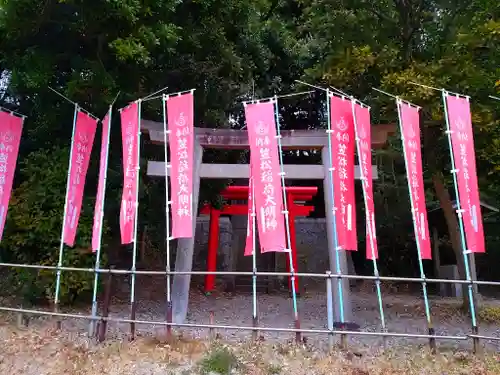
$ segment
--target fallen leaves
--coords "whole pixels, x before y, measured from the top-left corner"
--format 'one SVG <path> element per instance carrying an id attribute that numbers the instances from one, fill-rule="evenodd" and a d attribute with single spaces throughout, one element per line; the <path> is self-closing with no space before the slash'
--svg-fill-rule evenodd
<path id="1" fill-rule="evenodd" d="M 212 364 L 232 357 L 237 365 L 233 370 L 234 375 L 266 375 L 273 374 L 300 375 L 304 374 L 331 375 L 396 375 L 439 374 L 458 375 L 462 374 L 491 375 L 500 373 L 500 363 L 496 355 L 485 353 L 479 358 L 465 351 L 445 351 L 434 356 L 430 355 L 427 349 L 407 347 L 387 351 L 378 356 L 358 356 L 353 354 L 355 349 L 345 350 L 336 349 L 329 352 L 318 351 L 306 346 L 297 346 L 292 343 L 272 344 L 268 343 L 208 341 L 196 340 L 180 334 L 169 339 L 165 337 L 140 337 L 134 342 L 110 340 L 98 345 L 83 333 L 54 331 L 51 324 L 46 327 L 32 327 L 20 330 L 11 325 L 0 326 L 0 374 L 59 375 L 69 373 L 76 375 L 91 374 L 101 375 L 123 373 L 134 375 L 151 374 L 186 374 L 197 375 L 204 362 L 206 369 L 218 368 Z M 214 356 L 220 349 L 224 349 L 225 356 Z"/>

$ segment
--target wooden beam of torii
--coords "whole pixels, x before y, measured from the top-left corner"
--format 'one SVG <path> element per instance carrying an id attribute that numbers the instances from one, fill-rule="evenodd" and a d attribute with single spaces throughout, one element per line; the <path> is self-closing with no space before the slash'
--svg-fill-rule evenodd
<path id="1" fill-rule="evenodd" d="M 195 128 L 195 137 L 198 144 L 202 147 L 216 149 L 249 149 L 247 130 L 222 129 Z M 281 130 L 281 140 L 283 149 L 293 149 L 306 150 L 315 149 L 319 150 L 328 146 L 328 138 L 325 130 Z M 396 130 L 396 124 L 385 124 L 383 125 L 377 125 L 372 127 L 372 148 L 381 148 L 385 146 L 387 142 L 388 136 L 394 134 Z M 146 120 L 141 120 L 141 131 L 147 133 L 152 143 L 159 144 L 164 144 L 163 123 Z"/>
<path id="2" fill-rule="evenodd" d="M 215 164 L 201 163 L 200 178 L 215 179 L 249 179 L 249 164 Z M 284 170 L 286 179 L 306 180 L 322 180 L 326 177 L 323 165 L 295 164 L 284 164 Z M 148 161 L 147 172 L 147 176 L 165 177 L 165 171 L 164 162 L 156 161 Z M 376 166 L 372 166 L 373 175 L 373 179 L 378 179 L 378 171 Z M 359 179 L 360 175 L 359 166 L 355 166 L 355 179 Z"/>
<path id="3" fill-rule="evenodd" d="M 221 129 L 195 128 L 196 143 L 203 148 L 222 149 L 244 149 L 249 148 L 247 130 Z M 320 150 L 328 145 L 328 139 L 324 130 L 318 130 L 296 131 L 281 131 L 282 139 L 282 145 L 283 149 Z M 224 179 L 229 178 L 233 179 L 248 178 L 249 174 L 248 164 L 201 164 L 200 178 Z M 287 179 L 324 179 L 325 173 L 323 165 L 287 164 L 284 168 Z M 146 120 L 142 120 L 141 125 L 142 131 L 148 134 L 152 144 L 164 144 L 163 123 Z M 395 124 L 375 126 L 372 131 L 372 148 L 381 148 L 386 144 L 388 136 L 395 132 Z M 148 161 L 147 175 L 160 177 L 165 175 L 164 162 L 154 161 Z M 355 178 L 360 179 L 359 166 L 355 166 Z M 378 179 L 377 167 L 373 165 L 373 178 Z"/>
<path id="4" fill-rule="evenodd" d="M 198 211 L 200 178 L 225 178 L 241 179 L 248 178 L 248 165 L 242 164 L 202 164 L 203 149 L 249 149 L 247 130 L 195 128 L 193 180 L 193 213 Z M 285 177 L 289 179 L 316 179 L 323 180 L 325 201 L 326 207 L 333 207 L 329 188 L 332 182 L 329 170 L 330 163 L 328 148 L 328 138 L 325 130 L 285 130 L 281 132 L 283 149 L 292 150 L 318 150 L 322 157 L 322 165 L 284 165 Z M 172 288 L 173 316 L 174 323 L 183 323 L 186 317 L 189 298 L 190 282 L 191 278 L 189 274 L 175 274 Z M 177 246 L 175 272 L 191 272 L 193 262 L 194 238 L 178 239 Z M 393 124 L 372 126 L 372 148 L 381 148 L 386 144 L 388 136 L 395 133 L 397 126 Z M 150 140 L 154 144 L 164 145 L 163 123 L 146 120 L 141 120 L 141 131 L 149 135 Z M 332 210 L 326 209 L 326 217 L 330 270 L 337 270 L 335 251 L 333 245 L 333 215 Z M 352 321 L 352 314 L 350 290 L 348 280 L 343 279 L 344 319 L 348 322 Z M 148 161 L 148 176 L 165 176 L 165 167 L 164 162 Z M 346 252 L 342 251 L 340 255 L 339 264 L 342 274 L 348 274 Z M 338 301 L 340 297 L 337 288 L 333 288 L 333 300 Z M 340 319 L 339 305 L 335 305 L 335 312 L 336 322 Z M 356 178 L 359 178 L 359 169 L 356 169 Z M 197 221 L 193 220 L 193 230 Z M 376 178 L 376 166 L 373 177 Z M 233 237 L 239 235 L 233 231 Z M 234 215 L 232 219 L 238 218 Z"/>

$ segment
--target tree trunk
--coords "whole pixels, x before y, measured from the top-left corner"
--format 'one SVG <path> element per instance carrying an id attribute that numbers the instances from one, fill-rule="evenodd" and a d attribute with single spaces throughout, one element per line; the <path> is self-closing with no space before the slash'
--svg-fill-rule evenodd
<path id="1" fill-rule="evenodd" d="M 466 279 L 465 265 L 462 251 L 458 219 L 448 190 L 444 184 L 442 173 L 434 173 L 432 177 L 433 185 L 447 224 L 448 230 L 450 237 L 452 247 L 454 251 L 457 262 L 458 270 L 459 274 L 462 279 Z M 464 308 L 470 306 L 469 301 L 468 287 L 467 284 L 462 284 L 463 304 Z"/>

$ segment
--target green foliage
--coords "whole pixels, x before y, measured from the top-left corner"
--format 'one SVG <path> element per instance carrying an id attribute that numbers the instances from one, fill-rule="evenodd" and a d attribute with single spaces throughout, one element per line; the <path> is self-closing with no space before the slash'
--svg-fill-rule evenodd
<path id="1" fill-rule="evenodd" d="M 494 324 L 498 324 L 500 321 L 500 307 L 498 306 L 484 306 L 479 310 L 478 314 L 480 319 L 484 322 Z"/>
<path id="2" fill-rule="evenodd" d="M 267 374 L 270 375 L 278 375 L 282 373 L 283 366 L 275 364 L 269 364 L 267 367 Z"/>
<path id="3" fill-rule="evenodd" d="M 67 173 L 69 150 L 64 148 L 54 148 L 33 153 L 20 163 L 20 176 L 23 182 L 13 190 L 4 237 L 1 246 L 2 251 L 1 256 L 4 262 L 51 265 L 57 265 L 58 261 Z M 76 240 L 74 248 L 65 248 L 63 255 L 63 266 L 93 268 L 95 260 L 90 248 L 93 219 L 93 211 L 95 199 L 86 198 L 83 203 Z M 55 288 L 55 272 L 47 270 L 41 270 L 35 273 L 30 270 L 17 270 L 10 281 L 14 287 L 22 288 L 21 292 L 27 301 L 53 300 Z M 93 274 L 86 272 L 63 272 L 61 287 L 61 302 L 74 302 L 76 298 L 92 290 L 93 284 Z M 108 230 L 105 224 L 104 233 Z"/>
<path id="4" fill-rule="evenodd" d="M 374 2 L 359 0 L 335 1 L 303 0 L 303 34 L 314 37 L 304 38 L 311 52 L 311 59 L 303 79 L 320 81 L 352 93 L 372 105 L 372 119 L 374 123 L 397 123 L 394 99 L 373 91 L 371 87 L 379 87 L 422 106 L 424 174 L 428 197 L 433 198 L 431 175 L 450 170 L 448 148 L 443 131 L 444 117 L 440 95 L 435 91 L 413 85 L 411 81 L 471 95 L 479 180 L 482 198 L 498 195 L 500 183 L 499 105 L 487 97 L 499 90 L 498 79 L 500 72 L 500 6 L 497 1 L 481 0 L 468 1 L 462 0 L 452 2 L 435 0 L 412 2 L 392 0 Z M 416 269 L 415 252 L 404 167 L 399 138 L 389 145 L 389 150 L 375 151 L 380 178 L 375 184 L 376 218 L 382 267 L 391 265 L 386 271 L 391 273 L 400 272 L 405 275 Z"/>
<path id="5" fill-rule="evenodd" d="M 214 373 L 224 375 L 231 374 L 233 369 L 237 368 L 239 365 L 237 358 L 234 354 L 228 347 L 224 346 L 217 345 L 211 349 L 207 355 L 201 362 L 199 366 L 200 367 L 200 371 L 204 374 Z"/>

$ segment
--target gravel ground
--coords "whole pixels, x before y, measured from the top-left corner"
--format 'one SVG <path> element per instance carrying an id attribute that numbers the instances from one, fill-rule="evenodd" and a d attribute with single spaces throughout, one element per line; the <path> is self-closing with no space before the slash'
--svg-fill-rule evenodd
<path id="1" fill-rule="evenodd" d="M 193 293 L 191 297 L 187 323 L 210 324 L 209 312 L 213 312 L 213 323 L 223 325 L 251 326 L 252 295 L 220 296 L 205 296 L 200 293 Z M 421 298 L 408 296 L 387 296 L 383 298 L 387 332 L 427 334 L 426 318 Z M 440 300 L 431 302 L 434 328 L 437 335 L 459 336 L 468 335 L 471 331 L 470 318 L 460 312 L 457 301 Z M 288 296 L 263 295 L 258 297 L 259 324 L 263 327 L 294 328 L 292 300 Z M 327 329 L 327 308 L 324 294 L 316 293 L 298 298 L 298 305 L 301 327 L 307 329 Z M 353 314 L 355 322 L 360 325 L 360 331 L 369 332 L 381 332 L 382 328 L 377 301 L 372 295 L 358 293 L 353 296 Z M 164 303 L 157 303 L 150 301 L 140 301 L 136 318 L 146 320 L 163 320 L 165 315 Z M 360 349 L 382 349 L 384 345 L 384 338 L 372 336 L 357 336 L 348 338 L 350 343 Z M 402 337 L 388 337 L 385 342 L 387 348 L 396 345 L 412 345 L 416 343 L 427 344 L 428 340 Z M 219 330 L 220 334 L 226 339 L 244 340 L 250 338 L 250 332 L 242 330 L 223 331 Z M 292 340 L 295 334 L 283 332 L 263 332 L 264 340 L 281 341 Z M 326 336 L 321 334 L 306 334 L 309 343 L 319 348 L 326 347 L 328 341 Z M 480 335 L 500 337 L 500 326 L 482 323 L 480 329 Z M 461 341 L 440 340 L 438 344 L 456 348 L 468 348 L 472 346 L 471 340 Z M 186 333 L 196 338 L 205 338 L 209 334 L 207 329 L 182 328 Z M 113 306 L 112 316 L 128 316 L 128 306 Z M 114 334 L 128 331 L 129 324 L 115 324 L 112 329 Z M 159 328 L 144 326 L 139 327 L 140 333 L 147 334 L 156 333 Z M 486 342 L 482 343 L 495 350 L 500 350 L 500 341 Z"/>
<path id="2" fill-rule="evenodd" d="M 239 326 L 251 326 L 252 300 L 251 294 L 215 294 L 208 296 L 193 290 L 190 300 L 187 323 L 210 324 L 210 312 L 213 312 L 213 324 Z M 417 296 L 401 295 L 384 295 L 383 300 L 387 332 L 395 333 L 428 334 L 422 299 Z M 459 300 L 438 298 L 431 300 L 432 317 L 436 334 L 458 336 L 470 334 L 470 318 L 461 312 Z M 261 327 L 294 328 L 292 301 L 287 295 L 258 295 L 258 306 L 259 322 Z M 327 312 L 325 294 L 320 292 L 304 294 L 298 300 L 298 309 L 302 328 L 311 329 L 327 329 Z M 359 293 L 353 293 L 353 317 L 362 332 L 380 332 L 382 329 L 378 306 L 374 293 Z M 139 297 L 137 309 L 136 319 L 147 321 L 165 321 L 165 304 L 163 298 L 147 299 Z M 371 336 L 349 336 L 349 346 L 363 352 L 375 353 L 384 349 L 384 341 L 381 337 Z M 385 347 L 413 345 L 427 345 L 429 340 L 401 337 L 386 337 Z M 251 337 L 251 332 L 243 330 L 217 330 L 217 334 L 225 340 L 244 341 Z M 128 323 L 110 322 L 108 326 L 108 338 L 119 339 L 128 334 L 130 327 Z M 284 332 L 260 332 L 265 341 L 285 343 L 293 340 L 295 334 Z M 71 332 L 85 332 L 88 328 L 88 321 L 73 319 L 64 319 L 62 328 Z M 111 307 L 111 317 L 128 319 L 129 315 L 129 305 L 122 301 L 114 301 Z M 164 326 L 136 325 L 137 336 L 159 336 L 164 332 Z M 462 341 L 438 340 L 438 347 L 450 349 L 472 349 L 472 340 Z M 196 328 L 175 328 L 175 332 L 182 332 L 183 336 L 199 339 L 208 337 L 209 333 L 208 329 Z M 327 348 L 328 340 L 326 335 L 318 334 L 306 334 L 307 344 L 320 349 Z M 500 326 L 480 322 L 480 335 L 500 337 Z M 491 341 L 481 340 L 481 344 L 491 350 L 500 351 L 500 341 Z M 77 311 L 88 315 L 89 309 Z M 42 322 L 47 319 L 40 318 L 33 320 Z M 489 305 L 498 301 L 485 301 Z"/>
<path id="3" fill-rule="evenodd" d="M 53 318 L 46 317 L 31 317 L 28 329 L 15 329 L 16 314 L 1 314 L 0 319 L 0 374 L 50 375 L 73 374 L 132 374 L 190 375 L 207 374 L 199 368 L 211 355 L 214 343 L 205 339 L 209 337 L 209 329 L 189 328 L 173 328 L 176 335 L 173 341 L 165 342 L 165 326 L 137 325 L 137 339 L 129 344 L 127 339 L 130 328 L 128 323 L 109 322 L 106 341 L 100 345 L 87 336 L 89 321 L 82 319 L 62 319 L 62 331 L 55 331 Z M 328 339 L 326 335 L 306 333 L 307 344 L 294 346 L 294 333 L 260 332 L 264 339 L 254 345 L 249 331 L 217 329 L 218 341 L 236 355 L 240 368 L 231 374 L 258 375 L 281 374 L 294 375 L 329 374 L 356 375 L 457 374 L 491 375 L 500 373 L 500 341 L 480 341 L 486 350 L 483 356 L 477 358 L 471 355 L 472 340 L 461 341 L 438 340 L 439 355 L 430 357 L 427 339 L 389 337 L 385 340 L 375 336 L 349 336 L 348 350 L 327 351 Z M 208 297 L 194 289 L 191 293 L 187 323 L 251 326 L 252 295 L 248 293 L 229 294 L 217 292 Z M 402 294 L 390 289 L 383 289 L 383 298 L 386 327 L 389 332 L 427 334 L 427 328 L 422 298 L 417 294 Z M 461 300 L 434 298 L 430 300 L 433 323 L 437 334 L 462 336 L 470 333 L 470 318 L 461 311 Z M 292 302 L 287 293 L 269 295 L 260 292 L 257 297 L 260 327 L 294 328 Z M 152 281 L 137 279 L 137 319 L 145 321 L 165 321 L 164 278 Z M 382 328 L 376 296 L 372 290 L 362 289 L 352 291 L 354 320 L 363 332 L 380 332 Z M 302 329 L 326 329 L 328 321 L 325 292 L 308 290 L 298 300 L 298 310 Z M 128 282 L 116 282 L 111 309 L 111 317 L 129 319 L 128 292 Z M 500 326 L 481 321 L 479 325 L 481 335 L 500 337 Z M 90 308 L 86 306 L 64 311 L 88 316 Z M 500 300 L 483 298 L 483 306 L 500 307 Z"/>
<path id="4" fill-rule="evenodd" d="M 442 351 L 432 356 L 428 350 L 408 346 L 403 349 L 387 350 L 379 356 L 367 356 L 348 350 L 317 351 L 305 345 L 296 345 L 244 342 L 206 341 L 174 338 L 168 342 L 163 342 L 147 337 L 139 337 L 132 342 L 120 340 L 107 340 L 102 344 L 98 344 L 81 334 L 76 334 L 47 327 L 17 329 L 12 325 L 0 324 L 0 374 L 20 375 L 123 375 L 290 375 L 422 375 L 427 374 L 466 375 L 496 375 L 500 373 L 500 357 L 494 353 L 488 353 L 478 356 L 462 351 Z"/>

